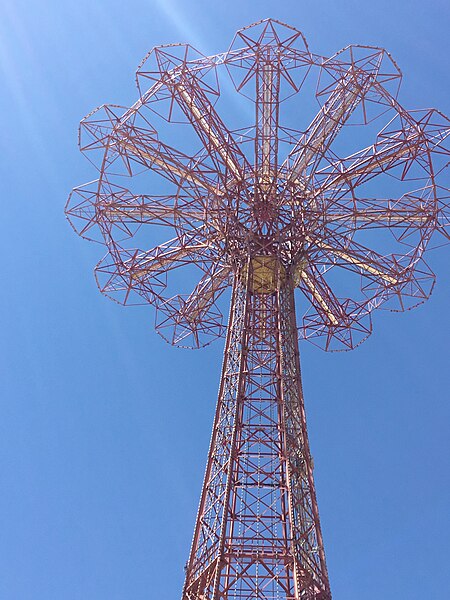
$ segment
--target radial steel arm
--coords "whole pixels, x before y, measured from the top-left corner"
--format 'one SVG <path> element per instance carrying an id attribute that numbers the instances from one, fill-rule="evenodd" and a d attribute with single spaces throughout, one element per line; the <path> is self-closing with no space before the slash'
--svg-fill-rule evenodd
<path id="1" fill-rule="evenodd" d="M 245 177 L 245 172 L 250 170 L 247 160 L 234 140 L 232 135 L 218 115 L 201 86 L 201 82 L 194 74 L 189 77 L 181 70 L 179 73 L 167 74 L 164 80 L 166 85 L 172 92 L 176 101 L 191 123 L 219 172 L 225 167 L 222 177 L 223 184 L 227 181 L 228 173 L 230 173 L 235 181 L 242 182 Z"/>
<path id="2" fill-rule="evenodd" d="M 344 77 L 340 80 L 319 112 L 313 120 L 289 156 L 284 165 L 288 170 L 287 183 L 298 183 L 302 181 L 305 188 L 309 187 L 305 172 L 313 173 L 339 132 L 359 105 L 376 78 L 376 73 L 359 70 L 354 68 L 348 70 Z"/>

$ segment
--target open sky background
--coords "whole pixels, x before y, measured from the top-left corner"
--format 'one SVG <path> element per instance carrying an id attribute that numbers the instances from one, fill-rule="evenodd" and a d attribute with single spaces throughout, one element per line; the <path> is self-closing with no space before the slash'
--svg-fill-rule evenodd
<path id="1" fill-rule="evenodd" d="M 153 331 L 153 309 L 119 307 L 99 294 L 91 272 L 103 249 L 76 237 L 64 219 L 63 208 L 71 187 L 96 178 L 95 170 L 77 150 L 77 124 L 83 116 L 102 103 L 130 104 L 137 98 L 133 72 L 151 46 L 183 40 L 210 54 L 226 50 L 236 29 L 271 15 L 304 31 L 312 51 L 328 56 L 349 43 L 379 44 L 391 51 L 405 75 L 400 101 L 408 108 L 436 107 L 450 114 L 448 65 L 450 10 L 447 0 L 246 1 L 154 0 L 0 0 L 0 197 L 1 209 L 0 377 L 0 600 L 166 600 L 179 599 L 197 506 L 217 391 L 222 348 L 221 342 L 199 352 L 171 348 Z M 376 313 L 373 336 L 356 351 L 330 356 L 306 343 L 301 346 L 305 390 L 318 493 L 334 600 L 442 600 L 450 588 L 449 521 L 450 247 L 428 255 L 439 281 L 430 302 L 407 314 Z"/>

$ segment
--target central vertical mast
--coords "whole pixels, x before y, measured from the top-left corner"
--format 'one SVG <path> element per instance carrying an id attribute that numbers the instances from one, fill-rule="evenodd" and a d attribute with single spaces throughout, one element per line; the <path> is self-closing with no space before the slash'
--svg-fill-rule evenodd
<path id="1" fill-rule="evenodd" d="M 301 386 L 292 279 L 289 273 L 273 256 L 254 256 L 235 279 L 219 397 L 205 478 L 190 558 L 188 563 L 183 600 L 270 600 L 329 600 L 330 595 L 314 486 Z"/>

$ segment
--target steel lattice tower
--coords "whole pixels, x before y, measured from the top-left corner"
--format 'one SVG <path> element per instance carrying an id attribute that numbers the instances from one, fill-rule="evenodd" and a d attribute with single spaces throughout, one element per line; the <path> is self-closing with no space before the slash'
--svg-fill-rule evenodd
<path id="1" fill-rule="evenodd" d="M 207 465 L 182 600 L 327 600 L 331 599 L 308 440 L 297 338 L 312 340 L 327 350 L 352 349 L 371 334 L 371 311 L 382 306 L 403 312 L 429 298 L 435 278 L 422 256 L 436 230 L 449 240 L 448 190 L 440 183 L 449 161 L 449 120 L 436 110 L 406 111 L 396 99 L 401 75 L 390 55 L 379 47 L 349 46 L 330 58 L 311 53 L 301 32 L 269 18 L 238 32 L 228 52 L 206 57 L 185 44 L 153 48 L 137 71 L 140 99 L 130 108 L 102 106 L 81 122 L 81 150 L 98 155 L 100 179 L 75 189 L 66 207 L 69 219 L 79 235 L 105 243 L 108 253 L 95 269 L 101 292 L 126 305 L 140 300 L 157 308 L 157 330 L 173 344 L 199 348 L 219 336 L 226 335 L 223 369 Z M 155 236 L 171 228 L 175 237 L 148 250 L 147 225 L 154 225 Z M 227 290 L 232 290 L 228 324 L 223 316 Z M 181 294 L 196 272 L 198 284 Z M 296 294 L 303 316 L 296 318 Z"/>

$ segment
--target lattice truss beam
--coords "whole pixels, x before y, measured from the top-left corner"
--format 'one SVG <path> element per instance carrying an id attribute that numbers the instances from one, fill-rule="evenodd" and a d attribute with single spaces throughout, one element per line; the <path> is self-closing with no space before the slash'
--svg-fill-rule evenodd
<path id="1" fill-rule="evenodd" d="M 349 46 L 328 59 L 311 53 L 301 32 L 271 19 L 238 31 L 228 52 L 207 57 L 186 44 L 153 48 L 136 73 L 141 98 L 130 109 L 104 105 L 81 121 L 80 148 L 99 165 L 99 180 L 73 190 L 66 212 L 78 234 L 105 243 L 108 253 L 95 270 L 101 291 L 122 303 L 149 302 L 157 307 L 157 330 L 173 344 L 198 347 L 225 333 L 222 298 L 248 253 L 277 256 L 285 267 L 296 266 L 295 283 L 303 295 L 304 313 L 298 324 L 299 335 L 329 350 L 353 348 L 371 333 L 371 311 L 379 306 L 405 311 L 429 298 L 435 277 L 423 259 L 424 252 L 435 230 L 449 240 L 449 194 L 443 174 L 449 160 L 449 120 L 436 110 L 406 111 L 396 99 L 401 75 L 390 55 L 379 47 Z M 172 229 L 172 240 L 148 250 L 146 231 L 152 225 L 154 230 Z M 194 289 L 183 289 L 188 278 L 179 269 L 187 265 L 198 273 Z M 227 99 L 233 91 L 238 92 L 231 107 Z"/>
<path id="2" fill-rule="evenodd" d="M 182 600 L 217 599 L 251 600 L 258 599 L 313 600 L 330 600 L 330 593 L 313 478 L 300 377 L 292 278 L 286 276 L 276 294 L 255 293 L 250 282 L 254 277 L 251 265 L 235 283 L 220 391 L 207 468 Z"/>

